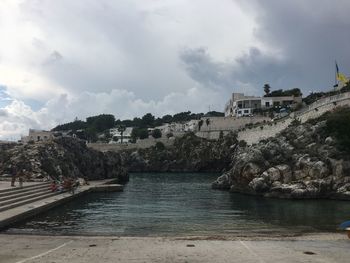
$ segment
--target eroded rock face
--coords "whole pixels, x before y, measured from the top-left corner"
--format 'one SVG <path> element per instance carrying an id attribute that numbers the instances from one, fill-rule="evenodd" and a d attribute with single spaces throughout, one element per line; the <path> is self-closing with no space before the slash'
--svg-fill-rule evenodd
<path id="1" fill-rule="evenodd" d="M 86 147 L 85 143 L 81 140 L 70 138 L 60 138 L 53 141 L 22 145 L 18 144 L 6 150 L 2 155 L 6 156 L 0 160 L 0 174 L 11 174 L 13 167 L 17 169 L 25 169 L 28 179 L 36 179 L 49 177 L 53 179 L 63 176 L 71 177 L 75 178 L 80 177 L 85 177 L 91 180 L 113 178 L 117 178 L 121 183 L 128 181 L 128 174 L 122 161 L 120 154 L 111 152 L 103 153 Z"/>
<path id="2" fill-rule="evenodd" d="M 120 154 L 127 165 L 130 172 L 221 172 L 230 167 L 232 155 L 237 146 L 236 136 L 234 134 L 230 134 L 217 141 L 212 141 L 200 138 L 191 133 L 190 133 L 178 139 L 177 137 L 172 147 L 163 148 L 151 147 L 147 149 L 140 149 L 132 151 L 125 151 Z"/>
<path id="3" fill-rule="evenodd" d="M 350 199 L 350 154 L 342 152 L 336 148 L 335 140 L 324 133 L 325 121 L 314 124 L 307 123 L 300 125 L 289 127 L 273 138 L 261 141 L 255 145 L 243 148 L 237 147 L 233 153 L 232 166 L 220 179 L 213 183 L 213 188 L 228 189 L 227 183 L 231 191 L 260 195 L 267 197 L 305 199 L 303 198 L 327 198 Z M 217 187 L 217 185 L 223 185 L 226 187 Z"/>

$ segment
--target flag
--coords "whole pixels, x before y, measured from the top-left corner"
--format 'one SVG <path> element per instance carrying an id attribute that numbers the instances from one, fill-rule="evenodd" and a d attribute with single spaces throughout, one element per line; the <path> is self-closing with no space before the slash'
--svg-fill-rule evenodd
<path id="1" fill-rule="evenodd" d="M 343 73 L 338 73 L 337 76 L 337 80 L 340 82 L 344 83 L 344 84 L 350 81 L 349 80 Z"/>
<path id="2" fill-rule="evenodd" d="M 337 64 L 337 62 L 335 62 L 336 68 L 336 73 L 338 77 L 339 72 L 339 68 Z"/>
<path id="3" fill-rule="evenodd" d="M 340 83 L 347 84 L 345 83 L 349 82 L 349 80 L 344 74 L 339 72 L 339 68 L 337 64 L 337 62 L 335 62 L 336 70 L 336 77 L 337 81 L 342 82 Z"/>

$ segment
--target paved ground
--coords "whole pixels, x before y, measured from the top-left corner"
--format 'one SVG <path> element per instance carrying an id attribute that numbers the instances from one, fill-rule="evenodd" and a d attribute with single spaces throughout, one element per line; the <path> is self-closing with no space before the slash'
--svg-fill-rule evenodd
<path id="1" fill-rule="evenodd" d="M 326 235 L 306 236 L 295 238 L 261 238 L 257 239 L 249 238 L 234 238 L 227 240 L 198 239 L 194 240 L 177 238 L 139 238 L 117 237 L 56 237 L 12 235 L 0 235 L 0 263 L 56 263 L 67 262 L 71 263 L 86 262 L 96 262 L 100 263 L 109 262 L 205 262 L 257 262 L 261 263 L 268 262 L 333 262 L 350 262 L 350 240 L 344 235 L 338 234 Z"/>

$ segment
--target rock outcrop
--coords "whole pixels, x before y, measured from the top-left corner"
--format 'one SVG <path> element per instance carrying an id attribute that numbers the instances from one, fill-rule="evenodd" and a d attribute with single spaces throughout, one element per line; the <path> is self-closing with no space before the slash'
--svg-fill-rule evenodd
<path id="1" fill-rule="evenodd" d="M 122 154 L 124 160 L 130 172 L 221 172 L 224 170 L 229 168 L 231 163 L 231 157 L 237 145 L 236 134 L 230 134 L 217 141 L 212 141 L 197 137 L 192 132 L 180 138 L 176 138 L 173 146 L 169 147 L 165 147 L 161 144 L 157 144 L 156 146 L 146 149 L 140 149 L 133 151 L 124 151 Z"/>
<path id="2" fill-rule="evenodd" d="M 0 174 L 11 174 L 13 167 L 17 169 L 25 169 L 28 179 L 32 179 L 45 178 L 49 177 L 55 179 L 64 176 L 76 178 L 79 177 L 84 177 L 90 180 L 113 178 L 117 178 L 120 183 L 128 181 L 128 175 L 127 171 L 124 167 L 120 154 L 112 152 L 103 153 L 86 147 L 85 142 L 77 139 L 69 138 L 59 138 L 52 141 L 35 143 L 22 145 L 23 144 L 13 144 L 4 146 L 0 155 Z"/>
<path id="3" fill-rule="evenodd" d="M 256 144 L 249 147 L 237 147 L 233 154 L 232 164 L 231 168 L 216 180 L 212 185 L 213 188 L 220 189 L 229 189 L 233 192 L 238 192 L 259 195 L 266 197 L 287 198 L 294 198 L 298 199 L 309 198 L 323 198 L 350 199 L 350 155 L 347 151 L 339 150 L 335 142 L 335 138 L 330 137 L 325 130 L 326 121 L 322 121 L 313 123 L 295 124 L 287 128 L 275 137 L 263 140 Z"/>

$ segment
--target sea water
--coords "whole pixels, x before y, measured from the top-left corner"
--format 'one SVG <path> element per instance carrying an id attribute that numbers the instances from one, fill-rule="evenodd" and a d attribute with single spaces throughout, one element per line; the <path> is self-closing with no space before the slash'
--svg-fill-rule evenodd
<path id="1" fill-rule="evenodd" d="M 126 184 L 123 192 L 107 193 L 90 193 L 61 206 L 52 209 L 26 222 L 14 226 L 5 232 L 12 233 L 75 235 L 85 234 L 90 235 L 152 236 L 201 236 L 266 234 L 271 234 L 323 231 L 335 231 L 337 227 L 342 221 L 350 220 L 350 202 L 346 201 L 316 200 L 292 200 L 270 199 L 215 190 L 211 189 L 211 182 L 217 178 L 218 174 L 196 173 L 135 173 L 130 175 L 130 181 Z"/>

